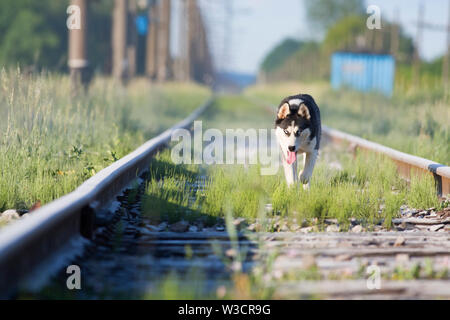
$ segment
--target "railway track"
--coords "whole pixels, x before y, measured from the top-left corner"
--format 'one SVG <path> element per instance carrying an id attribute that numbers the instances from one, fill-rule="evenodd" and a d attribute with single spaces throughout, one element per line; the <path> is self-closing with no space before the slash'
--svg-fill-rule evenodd
<path id="1" fill-rule="evenodd" d="M 140 215 L 140 196 L 144 190 L 145 172 L 155 152 L 167 146 L 173 131 L 178 128 L 189 128 L 193 122 L 212 102 L 208 102 L 183 121 L 158 136 L 87 181 L 75 191 L 36 211 L 28 218 L 4 229 L 0 234 L 0 294 L 6 298 L 18 290 L 26 296 L 45 283 L 58 292 L 66 292 L 65 279 L 67 275 L 62 267 L 74 262 L 81 267 L 85 286 L 76 298 L 122 297 L 153 298 L 150 293 L 159 291 L 160 280 L 170 276 L 169 270 L 179 273 L 184 286 L 192 282 L 205 297 L 228 297 L 227 288 L 236 281 L 236 274 L 254 274 L 255 286 L 266 292 L 271 292 L 271 298 L 310 298 L 319 297 L 342 298 L 450 298 L 450 281 L 444 270 L 449 267 L 450 251 L 450 234 L 446 232 L 409 232 L 315 233 L 291 232 L 262 233 L 243 230 L 234 237 L 225 231 L 225 221 L 220 222 L 212 227 L 198 227 L 196 232 L 171 233 L 168 224 L 155 225 Z M 325 134 L 332 143 L 344 142 L 353 146 L 387 154 L 406 167 L 428 172 L 432 167 L 434 176 L 441 180 L 440 191 L 444 193 L 448 189 L 449 168 L 378 145 L 326 127 Z M 379 266 L 384 278 L 380 289 L 372 290 L 367 287 L 363 270 L 370 265 Z M 414 270 L 427 267 L 424 261 L 439 268 L 430 272 L 430 280 L 413 281 L 408 278 Z M 136 202 L 130 203 L 127 196 L 127 186 L 138 178 L 142 178 Z M 234 292 L 233 297 L 249 298 L 245 292 Z M 202 276 L 204 281 L 192 281 L 193 273 Z M 440 271 L 442 280 L 433 280 Z M 353 275 L 363 272 L 358 279 Z M 445 226 L 450 221 L 441 221 Z M 260 264 L 268 259 L 272 262 Z"/>

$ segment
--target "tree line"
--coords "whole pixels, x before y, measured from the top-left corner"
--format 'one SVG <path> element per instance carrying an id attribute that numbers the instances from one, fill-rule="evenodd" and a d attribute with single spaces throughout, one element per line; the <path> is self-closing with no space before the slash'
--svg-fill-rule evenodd
<path id="1" fill-rule="evenodd" d="M 16 0 L 12 1 L 0 1 L 0 67 L 14 67 L 18 66 L 38 71 L 44 69 L 55 71 L 67 71 L 67 50 L 68 34 L 66 24 L 67 15 L 66 10 L 69 4 L 69 0 L 38 0 Z M 96 0 L 90 0 L 90 10 L 88 19 L 89 27 L 89 34 L 87 46 L 89 47 L 89 60 L 96 69 L 103 72 L 111 72 L 111 13 L 114 1 Z"/>
<path id="2" fill-rule="evenodd" d="M 304 0 L 308 25 L 316 31 L 316 37 L 322 37 L 322 41 L 285 39 L 269 52 L 260 66 L 259 79 L 263 81 L 298 80 L 304 81 L 329 79 L 330 73 L 330 57 L 333 52 L 342 51 L 362 53 L 389 54 L 394 56 L 397 64 L 396 81 L 396 88 L 409 89 L 413 84 L 416 47 L 413 39 L 407 35 L 397 22 L 392 22 L 382 19 L 382 28 L 370 30 L 366 26 L 367 16 L 363 0 Z M 419 85 L 433 88 L 441 85 L 443 57 L 431 62 L 420 61 L 419 70 L 420 74 Z"/>

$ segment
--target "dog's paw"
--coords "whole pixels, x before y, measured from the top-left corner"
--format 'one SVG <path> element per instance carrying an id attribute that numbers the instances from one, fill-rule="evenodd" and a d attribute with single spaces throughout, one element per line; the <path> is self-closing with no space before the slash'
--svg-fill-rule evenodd
<path id="1" fill-rule="evenodd" d="M 310 183 L 309 182 L 305 184 L 303 184 L 303 188 L 305 191 L 309 191 L 310 189 Z"/>
<path id="2" fill-rule="evenodd" d="M 305 184 L 309 184 L 310 178 L 311 178 L 311 174 L 307 172 L 302 171 L 299 176 L 299 179 L 301 183 L 305 185 Z"/>

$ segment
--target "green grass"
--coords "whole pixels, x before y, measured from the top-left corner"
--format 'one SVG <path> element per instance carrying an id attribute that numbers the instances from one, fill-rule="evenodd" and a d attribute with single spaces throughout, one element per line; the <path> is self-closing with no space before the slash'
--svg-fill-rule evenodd
<path id="1" fill-rule="evenodd" d="M 333 128 L 345 131 L 399 150 L 435 161 L 446 165 L 450 165 L 450 107 L 448 99 L 440 95 L 436 96 L 425 90 L 418 90 L 413 94 L 396 95 L 391 99 L 375 94 L 365 94 L 344 90 L 332 91 L 326 83 L 310 83 L 310 84 L 290 82 L 271 85 L 258 85 L 247 90 L 246 95 L 273 104 L 278 104 L 283 97 L 301 92 L 313 95 L 321 110 L 322 123 Z"/>
<path id="2" fill-rule="evenodd" d="M 416 208 L 429 208 L 437 206 L 436 199 L 436 194 L 435 183 L 431 177 L 424 179 L 423 177 L 416 174 L 412 174 L 410 181 L 410 191 L 407 196 L 408 203 L 411 207 Z"/>
<path id="3" fill-rule="evenodd" d="M 87 93 L 76 96 L 71 95 L 69 77 L 49 74 L 33 75 L 26 75 L 18 71 L 3 71 L 0 76 L 0 116 L 3 120 L 0 124 L 0 212 L 8 208 L 27 209 L 38 199 L 44 204 L 73 190 L 84 181 L 106 166 L 127 154 L 145 141 L 186 116 L 207 99 L 209 93 L 207 89 L 194 85 L 171 83 L 163 85 L 150 85 L 147 81 L 137 80 L 125 88 L 110 80 L 99 78 L 95 79 Z"/>
<path id="4" fill-rule="evenodd" d="M 146 184 L 144 195 L 142 197 L 142 215 L 147 218 L 156 223 L 163 221 L 167 221 L 173 223 L 182 220 L 186 220 L 190 222 L 201 219 L 204 224 L 211 225 L 216 222 L 215 217 L 205 214 L 200 211 L 196 200 L 197 196 L 201 194 L 204 186 L 200 185 L 200 190 L 198 187 L 200 177 L 205 173 L 205 169 L 197 165 L 175 165 L 171 160 L 169 149 L 154 156 L 150 164 L 149 175 Z"/>
<path id="5" fill-rule="evenodd" d="M 309 191 L 304 191 L 301 187 L 287 188 L 282 172 L 275 176 L 260 176 L 259 167 L 255 166 L 246 169 L 241 166 L 215 167 L 209 170 L 210 181 L 205 192 L 198 196 L 199 206 L 204 213 L 215 216 L 223 217 L 228 209 L 237 217 L 243 217 L 253 219 L 258 217 L 264 204 L 271 203 L 273 207 L 273 214 L 297 219 L 297 221 L 318 219 L 322 221 L 328 218 L 336 218 L 344 228 L 348 225 L 351 218 L 362 220 L 367 224 L 372 224 L 384 220 L 385 225 L 390 227 L 392 218 L 398 215 L 401 204 L 406 204 L 415 208 L 427 208 L 438 205 L 438 201 L 434 193 L 434 187 L 432 178 L 427 179 L 423 178 L 420 182 L 413 180 L 410 186 L 396 174 L 396 170 L 393 163 L 388 159 L 378 156 L 359 155 L 354 159 L 344 154 L 339 157 L 343 165 L 342 171 L 330 170 L 325 161 L 320 161 L 316 167 Z"/>

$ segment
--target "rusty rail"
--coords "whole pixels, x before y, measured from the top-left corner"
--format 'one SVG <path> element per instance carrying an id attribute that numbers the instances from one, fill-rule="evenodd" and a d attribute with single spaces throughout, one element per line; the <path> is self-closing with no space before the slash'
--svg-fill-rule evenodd
<path id="1" fill-rule="evenodd" d="M 114 198 L 136 178 L 138 174 L 148 170 L 148 165 L 153 155 L 169 143 L 174 130 L 184 128 L 190 128 L 194 120 L 200 116 L 212 103 L 212 98 L 185 119 L 156 137 L 151 139 L 131 153 L 104 169 L 86 181 L 74 191 L 44 206 L 25 219 L 4 227 L 0 233 L 0 297 L 6 297 L 17 286 L 19 281 L 28 275 L 38 265 L 62 248 L 69 240 L 81 235 L 86 238 L 91 238 L 94 227 L 95 212 L 111 203 Z"/>
<path id="2" fill-rule="evenodd" d="M 322 131 L 325 136 L 335 143 L 349 143 L 354 148 L 358 148 L 378 153 L 383 154 L 390 158 L 396 163 L 399 174 L 404 178 L 409 179 L 412 173 L 423 173 L 432 174 L 435 180 L 437 194 L 440 197 L 450 194 L 450 167 L 433 161 L 399 151 L 367 140 L 338 130 L 323 126 Z"/>

